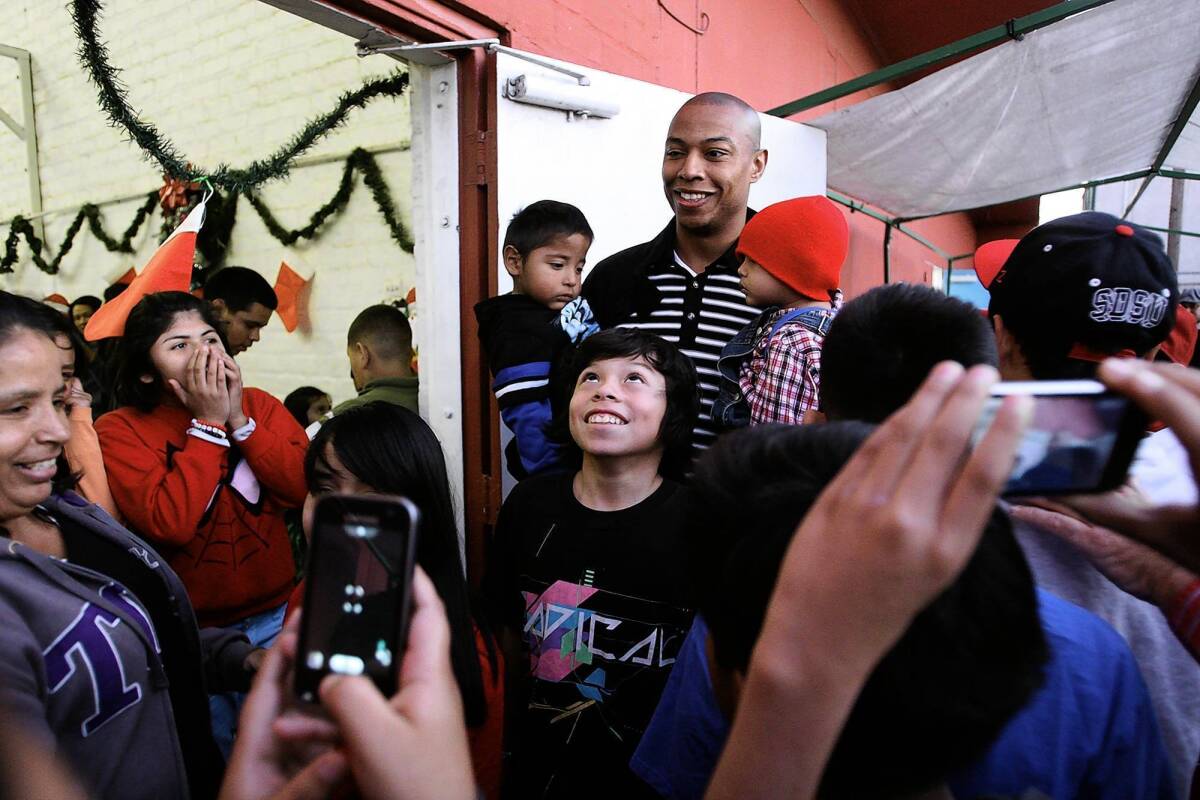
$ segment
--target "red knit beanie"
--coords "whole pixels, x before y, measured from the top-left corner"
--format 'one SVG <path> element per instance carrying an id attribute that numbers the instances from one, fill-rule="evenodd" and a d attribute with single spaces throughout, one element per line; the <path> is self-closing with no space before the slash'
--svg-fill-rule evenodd
<path id="1" fill-rule="evenodd" d="M 766 207 L 747 222 L 737 245 L 737 254 L 755 261 L 774 277 L 805 297 L 816 300 L 828 300 L 831 292 L 840 287 L 840 270 L 848 252 L 848 227 L 841 211 L 825 196 L 809 196 L 784 201 Z"/>

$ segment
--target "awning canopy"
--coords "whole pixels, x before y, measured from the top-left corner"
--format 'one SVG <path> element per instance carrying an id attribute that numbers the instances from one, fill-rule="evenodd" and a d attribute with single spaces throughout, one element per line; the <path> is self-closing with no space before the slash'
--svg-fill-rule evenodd
<path id="1" fill-rule="evenodd" d="M 1200 0 L 1113 0 L 954 64 L 908 86 L 824 116 L 808 123 L 828 132 L 828 183 L 831 188 L 874 205 L 900 218 L 916 218 L 986 206 L 1096 182 L 1182 172 L 1200 174 L 1200 114 L 1194 115 L 1200 94 Z"/>

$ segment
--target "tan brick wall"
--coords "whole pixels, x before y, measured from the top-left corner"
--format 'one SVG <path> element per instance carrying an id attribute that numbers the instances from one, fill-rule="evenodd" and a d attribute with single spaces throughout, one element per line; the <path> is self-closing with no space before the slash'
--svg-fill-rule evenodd
<path id="1" fill-rule="evenodd" d="M 253 0 L 107 0 L 100 30 L 135 106 L 193 162 L 210 168 L 224 162 L 240 167 L 275 150 L 313 116 L 331 109 L 338 95 L 394 68 L 397 63 L 383 56 L 357 59 L 351 39 Z M 281 259 L 303 274 L 315 274 L 309 305 L 310 326 L 288 334 L 276 317 L 264 332 L 262 341 L 240 357 L 247 381 L 282 397 L 297 385 L 316 384 L 340 399 L 353 395 L 345 354 L 345 331 L 356 313 L 368 304 L 404 294 L 414 283 L 414 260 L 393 243 L 368 191 L 359 181 L 346 212 L 327 225 L 317 242 L 286 247 L 271 237 L 250 205 L 242 200 L 227 262 L 254 267 L 273 282 Z M 161 173 L 118 131 L 108 127 L 75 54 L 76 42 L 66 4 L 39 0 L 6 0 L 0 43 L 31 51 L 44 209 L 52 210 L 149 191 L 161 185 Z M 140 267 L 156 247 L 160 218 L 156 212 L 138 236 L 136 256 L 112 254 L 84 229 L 55 277 L 36 269 L 23 242 L 15 274 L 0 276 L 0 287 L 36 296 L 96 294 L 130 266 Z M 311 157 L 344 155 L 355 147 L 405 149 L 377 156 L 407 225 L 411 220 L 409 139 L 411 128 L 407 100 L 378 99 L 310 152 Z M 334 191 L 341 173 L 340 162 L 297 167 L 288 180 L 268 185 L 262 194 L 283 225 L 299 228 Z M 0 221 L 29 211 L 24 145 L 0 126 Z M 16 66 L 10 59 L 0 59 L 0 106 L 20 120 Z M 140 200 L 102 206 L 108 232 L 116 236 L 125 229 Z M 46 218 L 47 238 L 54 254 L 74 210 Z"/>

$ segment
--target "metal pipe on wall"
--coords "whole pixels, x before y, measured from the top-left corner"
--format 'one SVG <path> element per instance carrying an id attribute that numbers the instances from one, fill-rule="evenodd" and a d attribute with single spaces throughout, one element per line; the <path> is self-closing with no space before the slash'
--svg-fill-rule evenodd
<path id="1" fill-rule="evenodd" d="M 1181 237 L 1179 233 L 1183 226 L 1183 214 L 1185 199 L 1186 183 L 1178 178 L 1172 178 L 1171 183 L 1171 194 L 1168 227 L 1170 231 L 1167 235 L 1167 249 L 1168 255 L 1177 272 L 1180 267 L 1180 253 Z"/>

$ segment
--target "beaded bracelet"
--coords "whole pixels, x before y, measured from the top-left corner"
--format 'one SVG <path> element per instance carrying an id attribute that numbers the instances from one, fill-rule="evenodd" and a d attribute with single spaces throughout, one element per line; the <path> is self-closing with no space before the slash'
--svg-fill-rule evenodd
<path id="1" fill-rule="evenodd" d="M 222 439 L 227 439 L 227 432 L 223 426 L 212 424 L 193 418 L 191 421 L 191 427 L 206 434 Z"/>

